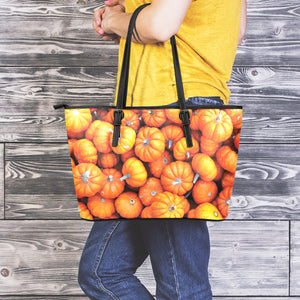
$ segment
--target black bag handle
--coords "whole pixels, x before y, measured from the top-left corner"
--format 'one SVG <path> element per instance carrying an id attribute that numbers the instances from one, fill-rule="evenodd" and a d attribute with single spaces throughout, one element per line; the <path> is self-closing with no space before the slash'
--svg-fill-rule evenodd
<path id="1" fill-rule="evenodd" d="M 133 13 L 130 19 L 126 40 L 124 51 L 121 73 L 120 74 L 119 86 L 117 100 L 117 104 L 116 108 L 113 113 L 114 119 L 114 129 L 112 145 L 115 148 L 118 144 L 118 140 L 120 136 L 120 128 L 121 122 L 124 116 L 124 113 L 122 109 L 126 109 L 126 103 L 128 84 L 130 59 L 131 39 L 136 19 L 139 12 L 145 7 L 152 3 L 145 3 L 137 8 Z M 174 35 L 170 38 L 171 42 L 174 67 L 178 100 L 179 105 L 180 109 L 179 116 L 181 120 L 183 125 L 184 135 L 187 141 L 187 147 L 193 147 L 191 133 L 189 125 L 190 123 L 190 113 L 186 107 L 183 87 L 181 74 L 176 44 L 175 37 Z"/>

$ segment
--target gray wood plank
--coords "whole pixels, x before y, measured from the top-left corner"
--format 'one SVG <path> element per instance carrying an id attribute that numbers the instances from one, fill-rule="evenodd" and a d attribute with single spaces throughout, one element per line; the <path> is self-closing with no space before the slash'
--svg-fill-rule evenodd
<path id="1" fill-rule="evenodd" d="M 60 220 L 50 221 L 33 220 L 27 221 L 6 221 L 1 221 L 0 234 L 1 256 L 0 260 L 2 279 L 0 283 L 1 290 L 0 294 L 5 296 L 14 295 L 78 295 L 83 294 L 77 282 L 78 262 L 91 226 L 93 222 Z M 211 253 L 209 269 L 210 280 L 214 296 L 288 296 L 288 236 L 289 228 L 288 221 L 258 221 L 254 222 L 242 221 L 228 221 L 224 222 L 208 222 L 211 244 Z M 150 270 L 149 260 L 142 266 L 136 274 L 152 293 L 155 293 L 155 283 Z"/>
<path id="2" fill-rule="evenodd" d="M 291 221 L 290 236 L 291 241 L 290 242 L 290 286 L 291 286 L 290 290 L 290 294 L 291 296 L 295 296 L 300 295 L 300 222 L 298 221 Z"/>
<path id="3" fill-rule="evenodd" d="M 0 23 L 1 29 L 4 25 L 6 29 L 1 35 L 0 54 L 1 58 L 0 65 L 5 66 L 79 66 L 98 66 L 117 65 L 117 58 L 118 46 L 112 42 L 102 42 L 92 29 L 92 17 L 93 9 L 103 3 L 96 1 L 73 1 L 68 2 L 52 1 L 49 4 L 45 1 L 36 2 L 25 1 L 20 4 L 14 1 L 9 4 L 5 1 L 0 2 L 0 11 L 3 11 Z M 236 59 L 236 65 L 265 65 L 287 65 L 292 66 L 300 64 L 299 57 L 300 48 L 299 37 L 299 32 L 292 29 L 300 26 L 297 0 L 287 2 L 282 0 L 276 2 L 272 7 L 268 1 L 254 0 L 248 2 L 248 23 L 247 32 L 243 43 L 239 48 Z M 19 26 L 19 30 L 14 30 L 16 22 L 22 22 L 23 26 Z"/>
<path id="4" fill-rule="evenodd" d="M 67 143 L 64 144 L 37 144 L 33 143 L 23 144 L 8 143 L 5 148 L 6 182 L 5 188 L 6 194 L 6 219 L 32 219 L 39 218 L 43 219 L 70 218 L 79 219 Z M 275 145 L 261 144 L 241 144 L 240 148 L 235 181 L 232 195 L 232 199 L 228 219 L 299 219 L 300 213 L 300 144 Z"/>
<path id="5" fill-rule="evenodd" d="M 59 103 L 66 103 L 72 105 L 98 106 L 112 104 L 116 80 L 116 68 L 111 67 L 103 68 L 0 68 L 0 74 L 2 81 L 0 88 L 0 97 L 4 99 L 0 104 L 0 142 L 60 142 L 66 140 L 66 136 L 63 110 L 54 110 L 53 105 Z M 280 143 L 294 143 L 300 141 L 299 121 L 300 117 L 300 95 L 298 85 L 300 78 L 299 68 L 288 68 L 284 67 L 272 68 L 244 68 L 235 67 L 233 71 L 230 86 L 232 93 L 229 104 L 243 105 L 244 110 L 241 143 L 257 142 Z"/>
<path id="6" fill-rule="evenodd" d="M 4 144 L 0 143 L 0 219 L 4 219 L 5 206 L 4 197 L 4 180 L 5 176 L 4 165 Z"/>

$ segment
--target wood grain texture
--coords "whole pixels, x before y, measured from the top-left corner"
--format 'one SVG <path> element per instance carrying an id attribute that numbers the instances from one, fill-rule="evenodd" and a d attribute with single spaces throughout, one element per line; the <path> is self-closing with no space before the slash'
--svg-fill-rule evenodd
<path id="1" fill-rule="evenodd" d="M 291 241 L 290 244 L 290 250 L 291 248 L 290 257 L 290 286 L 291 286 L 290 290 L 290 294 L 291 296 L 295 296 L 300 295 L 300 222 L 298 221 L 291 221 L 290 236 Z"/>
<path id="2" fill-rule="evenodd" d="M 34 219 L 79 218 L 68 149 L 67 141 L 65 144 L 21 144 L 10 143 L 6 145 L 6 155 L 5 159 L 6 171 L 6 219 Z M 300 219 L 300 148 L 300 144 L 276 145 L 276 152 L 268 145 L 258 145 L 244 144 L 240 146 L 236 175 L 228 219 Z"/>
<path id="3" fill-rule="evenodd" d="M 4 171 L 4 144 L 0 143 L 0 219 L 4 219 L 5 200 L 4 189 L 4 184 L 5 184 L 4 180 L 5 176 Z"/>
<path id="4" fill-rule="evenodd" d="M 4 99 L 0 104 L 0 142 L 61 142 L 66 140 L 66 135 L 63 109 L 54 111 L 53 104 L 64 103 L 77 106 L 82 105 L 87 106 L 112 105 L 115 89 L 117 69 L 112 67 L 102 68 L 52 68 L 0 68 L 1 83 L 0 88 L 0 97 Z M 230 99 L 230 104 L 242 105 L 244 109 L 241 143 L 263 142 L 272 143 L 294 143 L 300 141 L 299 121 L 300 117 L 300 92 L 298 86 L 300 79 L 300 73 L 299 68 L 288 68 L 284 67 L 272 68 L 252 68 L 234 67 L 230 84 L 232 95 Z"/>
<path id="5" fill-rule="evenodd" d="M 93 9 L 104 3 L 101 1 L 73 0 L 69 2 L 63 1 L 40 1 L 36 2 L 28 1 L 17 2 L 15 1 L 9 2 L 2 0 L 0 4 L 1 19 L 0 26 L 6 29 L 1 33 L 0 54 L 1 58 L 0 65 L 6 66 L 100 66 L 117 65 L 118 46 L 112 42 L 103 42 L 92 29 Z M 276 5 L 270 1 L 254 0 L 248 2 L 248 23 L 247 32 L 242 44 L 238 49 L 236 60 L 237 65 L 267 66 L 284 65 L 292 66 L 299 65 L 300 46 L 299 39 L 299 32 L 291 29 L 300 27 L 299 12 L 299 4 L 294 1 L 276 1 Z M 15 26 L 19 22 L 23 23 L 16 31 Z"/>
<path id="6" fill-rule="evenodd" d="M 85 242 L 93 222 L 58 220 L 52 221 L 48 220 L 10 221 L 0 221 L 0 243 L 1 249 L 0 268 L 0 295 L 78 295 L 83 294 L 77 282 L 78 264 Z M 250 295 L 288 296 L 288 221 L 258 221 L 254 222 L 240 221 L 228 221 L 220 223 L 208 222 L 211 239 L 211 255 L 209 269 L 210 279 L 214 296 L 223 296 L 230 295 L 237 296 Z M 148 260 L 138 269 L 137 276 L 147 287 L 151 293 L 155 293 L 155 284 Z"/>

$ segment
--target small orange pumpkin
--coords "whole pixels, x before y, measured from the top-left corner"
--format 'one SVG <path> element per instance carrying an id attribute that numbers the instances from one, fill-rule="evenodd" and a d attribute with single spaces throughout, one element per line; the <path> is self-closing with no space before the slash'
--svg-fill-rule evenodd
<path id="1" fill-rule="evenodd" d="M 242 124 L 242 110 L 240 109 L 224 109 L 224 111 L 228 114 L 232 121 L 233 127 L 234 128 L 241 128 Z"/>
<path id="2" fill-rule="evenodd" d="M 236 169 L 238 155 L 234 150 L 233 152 L 232 148 L 226 145 L 224 146 L 223 146 L 217 151 L 216 156 L 218 162 L 221 166 L 224 169 L 232 173 L 235 173 Z"/>
<path id="3" fill-rule="evenodd" d="M 111 146 L 110 141 L 112 137 L 113 129 L 114 129 L 113 125 L 109 123 L 104 121 L 99 121 L 101 122 L 95 129 L 93 138 L 93 142 L 97 150 L 102 153 L 108 153 L 112 151 L 112 147 Z"/>
<path id="4" fill-rule="evenodd" d="M 88 198 L 88 200 L 87 205 L 93 216 L 97 217 L 102 219 L 110 217 L 115 211 L 114 201 L 115 200 L 102 197 L 98 192 L 97 194 Z"/>
<path id="5" fill-rule="evenodd" d="M 230 202 L 232 191 L 233 190 L 232 186 L 226 186 L 219 194 L 217 200 L 217 206 L 224 218 L 227 218 L 229 209 Z"/>
<path id="6" fill-rule="evenodd" d="M 75 143 L 79 140 L 73 138 L 72 139 L 68 139 L 69 150 L 71 157 L 74 153 L 74 147 Z"/>
<path id="7" fill-rule="evenodd" d="M 239 134 L 238 132 L 234 138 L 234 145 L 237 150 L 239 149 L 240 136 L 240 132 Z"/>
<path id="8" fill-rule="evenodd" d="M 194 139 L 198 141 L 196 142 L 200 142 L 201 140 L 201 135 L 202 137 L 200 130 L 191 130 L 191 134 Z"/>
<path id="9" fill-rule="evenodd" d="M 180 161 L 172 162 L 163 169 L 161 176 L 161 181 L 162 185 L 165 190 L 179 195 L 182 195 L 193 188 L 193 181 L 194 175 L 191 167 L 189 163 Z"/>
<path id="10" fill-rule="evenodd" d="M 179 116 L 180 110 L 181 109 L 166 109 L 165 112 L 166 112 L 166 116 L 168 119 L 174 123 L 179 124 L 180 124 L 181 126 L 182 122 Z M 191 114 L 191 110 L 189 110 L 190 112 Z"/>
<path id="11" fill-rule="evenodd" d="M 120 195 L 123 191 L 125 186 L 125 182 L 123 181 L 119 181 L 122 176 L 120 172 L 115 169 L 104 169 L 102 172 L 105 178 L 103 185 L 99 193 L 102 197 L 107 198 L 115 198 Z"/>
<path id="12" fill-rule="evenodd" d="M 74 146 L 74 155 L 78 163 L 91 163 L 96 164 L 97 162 L 98 157 L 97 154 L 97 150 L 94 146 L 94 145 L 90 140 L 86 139 L 81 139 L 77 141 Z"/>
<path id="13" fill-rule="evenodd" d="M 90 140 L 92 141 L 97 127 L 103 123 L 99 120 L 94 120 L 96 121 L 93 121 L 89 127 L 85 132 L 85 138 Z"/>
<path id="14" fill-rule="evenodd" d="M 217 170 L 214 162 L 213 159 L 206 154 L 200 153 L 198 153 L 193 157 L 192 162 L 192 166 L 193 170 L 197 173 L 194 179 L 194 182 L 196 182 L 199 175 L 201 179 L 205 181 L 210 181 L 214 180 L 217 174 Z"/>
<path id="15" fill-rule="evenodd" d="M 138 115 L 132 110 L 125 110 L 127 109 L 123 110 L 124 114 L 124 117 L 121 122 L 121 125 L 130 127 L 135 131 L 137 131 L 140 125 L 140 121 Z M 112 110 L 108 113 L 107 118 L 107 122 L 109 122 L 113 124 L 114 120 L 113 114 L 114 112 L 114 110 Z"/>
<path id="16" fill-rule="evenodd" d="M 100 153 L 98 154 L 98 158 L 97 162 L 100 167 L 103 168 L 107 169 L 108 168 L 114 168 L 118 163 L 120 159 L 118 155 L 117 155 L 112 152 L 108 153 Z"/>
<path id="17" fill-rule="evenodd" d="M 147 162 L 152 162 L 159 158 L 163 153 L 165 150 L 165 140 L 163 135 L 159 129 L 158 128 L 150 127 L 145 127 L 139 131 L 136 138 L 135 147 L 135 152 L 136 156 L 140 158 L 142 161 Z"/>
<path id="18" fill-rule="evenodd" d="M 176 143 L 173 150 L 173 154 L 176 160 L 184 161 L 184 160 L 188 161 L 189 160 L 196 154 L 199 152 L 199 145 L 197 141 L 192 137 L 192 141 L 193 145 L 192 147 L 187 147 L 187 144 L 185 136 Z"/>
<path id="19" fill-rule="evenodd" d="M 152 218 L 152 210 L 150 206 L 146 206 L 142 211 L 140 217 L 143 218 Z"/>
<path id="20" fill-rule="evenodd" d="M 122 173 L 124 176 L 120 178 L 121 181 L 126 180 L 126 183 L 133 187 L 139 187 L 143 186 L 146 182 L 147 178 L 147 172 L 142 162 L 136 158 L 132 157 L 127 160 L 124 164 L 122 168 Z"/>
<path id="21" fill-rule="evenodd" d="M 213 160 L 215 164 L 217 170 L 217 174 L 215 178 L 214 177 L 214 181 L 216 181 L 216 182 L 220 180 L 221 180 L 222 176 L 223 176 L 224 170 L 217 161 L 216 158 L 213 158 Z"/>
<path id="22" fill-rule="evenodd" d="M 165 191 L 167 192 L 160 193 L 156 195 L 154 200 L 150 207 L 151 207 L 152 214 L 153 218 L 183 218 L 185 210 L 185 206 L 186 204 L 181 197 L 175 194 Z"/>
<path id="23" fill-rule="evenodd" d="M 164 192 L 159 179 L 153 177 L 149 177 L 151 178 L 148 178 L 146 184 L 139 188 L 139 197 L 143 204 L 143 205 L 148 206 L 152 203 L 156 194 Z"/>
<path id="24" fill-rule="evenodd" d="M 105 121 L 107 121 L 107 115 L 109 111 L 107 110 L 109 109 L 97 109 L 96 113 L 100 120 Z"/>
<path id="25" fill-rule="evenodd" d="M 133 147 L 132 149 L 125 153 L 121 154 L 121 158 L 122 162 L 124 162 L 128 159 L 132 157 L 135 157 L 135 151 Z"/>
<path id="26" fill-rule="evenodd" d="M 85 131 L 90 125 L 92 121 L 92 116 L 90 112 L 90 109 L 65 109 L 65 114 L 66 128 L 68 133 L 79 133 Z"/>
<path id="27" fill-rule="evenodd" d="M 166 117 L 165 110 L 142 110 L 142 117 L 146 125 L 157 128 L 164 124 L 166 120 Z"/>
<path id="28" fill-rule="evenodd" d="M 93 220 L 93 216 L 92 215 L 85 204 L 81 202 L 78 201 L 78 205 L 80 213 L 80 217 L 84 219 L 91 220 Z"/>
<path id="29" fill-rule="evenodd" d="M 199 113 L 198 114 L 197 122 L 197 126 L 201 131 L 203 136 L 216 142 L 222 142 L 226 140 L 231 136 L 233 129 L 231 118 L 227 114 L 227 113 L 222 110 L 216 109 L 206 109 Z"/>
<path id="30" fill-rule="evenodd" d="M 189 212 L 190 208 L 190 203 L 184 196 L 180 196 L 180 198 L 181 198 L 184 210 L 184 215 L 185 215 Z"/>
<path id="31" fill-rule="evenodd" d="M 203 136 L 201 136 L 200 141 L 201 152 L 210 156 L 211 157 L 213 157 L 218 149 L 221 147 L 221 143 L 217 142 L 213 141 L 215 140 L 208 139 Z"/>
<path id="32" fill-rule="evenodd" d="M 235 177 L 235 173 L 233 173 L 226 171 L 223 176 L 221 182 L 222 187 L 224 188 L 228 186 L 233 186 Z"/>
<path id="33" fill-rule="evenodd" d="M 160 178 L 162 171 L 164 167 L 174 161 L 171 154 L 166 150 L 163 153 L 158 159 L 148 164 L 151 174 L 158 178 Z"/>
<path id="34" fill-rule="evenodd" d="M 140 214 L 143 208 L 143 206 L 141 201 L 136 193 L 132 192 L 125 192 L 120 195 L 115 201 L 115 206 L 118 213 L 124 218 L 137 218 Z"/>
<path id="35" fill-rule="evenodd" d="M 208 203 L 207 202 L 205 203 L 200 204 L 196 207 L 194 215 L 196 217 L 194 218 L 202 219 L 217 220 L 221 220 L 223 219 L 222 215 L 218 209 L 218 208 L 213 205 L 214 204 Z"/>
<path id="36" fill-rule="evenodd" d="M 132 149 L 135 143 L 136 136 L 136 132 L 130 127 L 124 126 L 121 125 L 120 132 L 120 137 L 118 141 L 118 145 L 116 147 L 112 147 L 113 134 L 112 136 L 111 134 L 110 144 L 112 148 L 113 151 L 118 154 L 123 154 L 127 152 Z"/>
<path id="37" fill-rule="evenodd" d="M 216 197 L 218 193 L 218 188 L 215 182 L 213 181 L 211 181 L 207 182 L 202 180 L 198 180 L 195 185 L 192 191 L 193 200 L 198 204 L 202 203 L 209 202 L 213 201 Z"/>
<path id="38" fill-rule="evenodd" d="M 187 218 L 195 218 L 195 209 L 190 209 L 192 210 L 189 210 L 188 215 L 187 213 Z"/>
<path id="39" fill-rule="evenodd" d="M 77 197 L 78 198 L 89 197 L 94 195 L 102 188 L 104 177 L 99 167 L 94 164 L 90 163 L 81 163 L 72 168 L 73 172 L 74 184 Z"/>
<path id="40" fill-rule="evenodd" d="M 174 146 L 180 139 L 184 137 L 183 129 L 180 127 L 176 125 L 169 125 L 162 128 L 161 131 L 165 139 L 166 147 L 166 149 L 171 150 L 173 150 Z"/>

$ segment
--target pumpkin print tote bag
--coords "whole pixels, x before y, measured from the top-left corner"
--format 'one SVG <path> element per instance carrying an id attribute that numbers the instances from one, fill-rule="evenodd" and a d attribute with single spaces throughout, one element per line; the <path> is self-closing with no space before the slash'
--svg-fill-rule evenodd
<path id="1" fill-rule="evenodd" d="M 66 129 L 69 145 L 75 190 L 81 219 L 89 220 L 151 218 L 191 218 L 211 220 L 223 220 L 227 218 L 236 170 L 242 118 L 242 107 L 225 105 L 202 105 L 186 107 L 176 45 L 175 36 L 171 37 L 172 50 L 178 97 L 177 106 L 145 107 L 126 107 L 126 101 L 130 54 L 131 37 L 136 17 L 140 10 L 150 3 L 146 3 L 137 8 L 131 17 L 125 46 L 116 106 L 82 107 L 74 107 L 64 104 L 55 105 L 54 108 L 65 108 Z"/>

